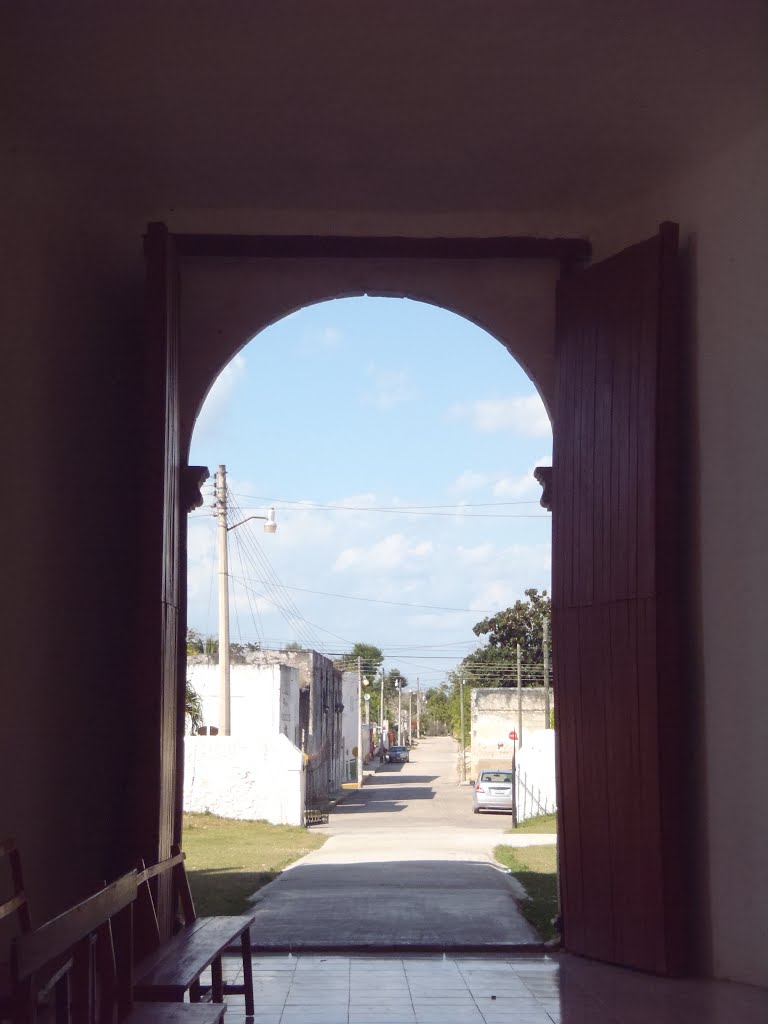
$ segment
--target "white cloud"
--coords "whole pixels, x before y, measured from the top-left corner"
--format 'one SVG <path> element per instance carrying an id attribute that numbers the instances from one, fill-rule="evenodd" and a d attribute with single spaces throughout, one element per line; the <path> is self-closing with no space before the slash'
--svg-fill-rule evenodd
<path id="1" fill-rule="evenodd" d="M 199 444 L 215 434 L 220 416 L 225 412 L 237 387 L 245 380 L 247 372 L 247 362 L 243 354 L 237 354 L 223 370 L 216 379 L 207 395 L 203 406 L 195 426 L 195 444 Z"/>
<path id="2" fill-rule="evenodd" d="M 496 550 L 493 544 L 487 543 L 473 547 L 467 548 L 460 546 L 457 549 L 457 558 L 465 565 L 474 565 L 486 563 L 490 560 Z"/>
<path id="3" fill-rule="evenodd" d="M 417 396 L 411 384 L 408 371 L 404 369 L 385 369 L 371 364 L 366 372 L 368 377 L 372 379 L 373 390 L 364 392 L 362 400 L 381 409 L 389 409 L 404 402 L 412 400 Z"/>
<path id="4" fill-rule="evenodd" d="M 465 493 L 483 488 L 493 479 L 486 474 L 470 470 L 466 470 L 452 483 L 451 488 L 454 492 Z"/>
<path id="5" fill-rule="evenodd" d="M 538 394 L 501 399 L 483 399 L 454 404 L 449 411 L 451 418 L 468 421 L 474 430 L 483 433 L 493 433 L 503 431 L 508 431 L 522 436 L 539 437 L 551 436 L 551 426 L 544 405 Z"/>
<path id="6" fill-rule="evenodd" d="M 535 461 L 525 473 L 515 477 L 511 476 L 501 477 L 494 483 L 493 492 L 495 497 L 521 500 L 527 498 L 541 498 L 541 486 L 534 476 L 534 471 L 537 467 L 551 465 L 551 455 L 545 455 Z"/>
<path id="7" fill-rule="evenodd" d="M 337 558 L 333 567 L 337 571 L 343 571 L 350 568 L 361 567 L 367 571 L 395 569 L 410 559 L 423 559 L 432 553 L 433 545 L 431 541 L 410 542 L 402 533 L 392 534 L 368 547 L 352 547 L 344 549 Z"/>

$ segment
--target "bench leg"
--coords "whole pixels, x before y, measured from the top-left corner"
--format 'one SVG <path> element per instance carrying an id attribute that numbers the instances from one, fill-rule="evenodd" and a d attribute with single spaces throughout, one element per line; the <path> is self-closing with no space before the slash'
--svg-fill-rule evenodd
<path id="1" fill-rule="evenodd" d="M 212 991 L 212 1001 L 215 1003 L 223 1003 L 224 999 L 223 990 L 223 982 L 222 959 L 220 955 L 211 963 Z"/>
<path id="2" fill-rule="evenodd" d="M 199 1003 L 201 1000 L 201 985 L 198 977 L 191 985 L 189 990 L 190 994 L 190 1002 L 195 1003 Z"/>
<path id="3" fill-rule="evenodd" d="M 246 1014 L 252 1016 L 254 1015 L 254 998 L 252 972 L 252 959 L 250 935 L 250 927 L 243 932 L 241 937 L 243 970 L 243 981 L 245 998 Z"/>

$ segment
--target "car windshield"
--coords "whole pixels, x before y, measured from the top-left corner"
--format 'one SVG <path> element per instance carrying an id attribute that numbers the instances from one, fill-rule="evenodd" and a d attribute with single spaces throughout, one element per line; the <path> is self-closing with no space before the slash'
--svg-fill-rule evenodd
<path id="1" fill-rule="evenodd" d="M 400 753 L 404 752 L 407 748 L 400 746 L 394 746 L 391 748 L 391 752 L 395 752 Z"/>
<path id="2" fill-rule="evenodd" d="M 512 780 L 512 775 L 511 771 L 500 771 L 496 772 L 483 772 L 480 779 L 485 782 L 502 783 L 506 783 L 511 784 Z"/>

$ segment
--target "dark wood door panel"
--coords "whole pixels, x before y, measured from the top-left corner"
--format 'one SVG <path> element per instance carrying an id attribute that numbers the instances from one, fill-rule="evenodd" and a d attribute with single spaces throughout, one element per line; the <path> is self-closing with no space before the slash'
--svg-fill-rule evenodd
<path id="1" fill-rule="evenodd" d="M 680 762 L 684 677 L 679 670 L 681 569 L 676 546 L 669 535 L 678 530 L 678 517 L 668 516 L 674 463 L 668 452 L 680 450 L 674 399 L 680 388 L 673 300 L 677 232 L 667 224 L 656 237 L 559 282 L 557 318 L 557 381 L 553 475 L 553 640 L 558 711 L 558 748 L 561 815 L 561 894 L 566 946 L 577 953 L 662 973 L 679 973 L 685 962 L 684 900 L 679 899 L 684 860 L 684 828 L 671 810 L 680 808 L 683 777 Z"/>

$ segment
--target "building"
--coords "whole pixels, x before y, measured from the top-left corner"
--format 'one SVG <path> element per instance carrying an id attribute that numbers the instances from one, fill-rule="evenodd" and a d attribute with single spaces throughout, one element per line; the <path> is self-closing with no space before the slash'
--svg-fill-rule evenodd
<path id="1" fill-rule="evenodd" d="M 34 916 L 40 921 L 140 859 L 164 855 L 180 833 L 183 733 L 185 512 L 195 504 L 199 471 L 185 468 L 189 439 L 203 396 L 226 361 L 262 327 L 304 304 L 348 294 L 401 295 L 442 305 L 483 325 L 526 367 L 553 416 L 554 625 L 561 753 L 566 947 L 588 956 L 666 973 L 690 971 L 767 986 L 768 835 L 763 782 L 768 720 L 762 641 L 768 609 L 766 402 L 768 124 L 765 101 L 766 7 L 760 0 L 561 4 L 390 0 L 386 5 L 294 3 L 58 3 L 4 4 L 0 26 L 4 78 L 1 335 L 4 341 L 4 613 L 1 830 L 20 842 Z M 148 238 L 148 285 L 141 245 Z"/>

